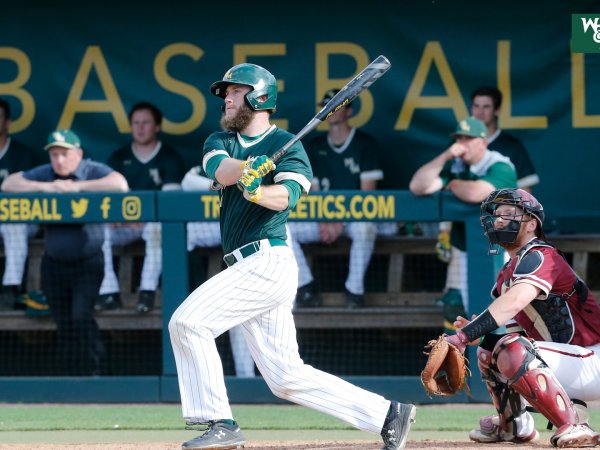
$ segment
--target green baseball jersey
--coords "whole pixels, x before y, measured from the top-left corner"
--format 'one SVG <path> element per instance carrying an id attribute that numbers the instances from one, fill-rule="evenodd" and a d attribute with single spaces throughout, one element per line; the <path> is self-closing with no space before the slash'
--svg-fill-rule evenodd
<path id="1" fill-rule="evenodd" d="M 498 129 L 496 133 L 488 138 L 488 147 L 492 150 L 496 151 L 509 158 L 514 165 L 516 170 L 519 188 L 530 187 L 539 183 L 539 177 L 535 169 L 527 151 L 521 141 L 503 130 Z"/>
<path id="2" fill-rule="evenodd" d="M 185 166 L 182 157 L 172 148 L 160 142 L 157 152 L 148 162 L 141 162 L 133 152 L 131 145 L 126 146 L 119 149 L 112 153 L 108 160 L 108 165 L 123 175 L 126 179 L 131 190 L 161 190 L 163 185 L 173 183 L 180 184 L 185 174 Z"/>
<path id="3" fill-rule="evenodd" d="M 515 168 L 509 158 L 495 151 L 487 150 L 481 161 L 474 165 L 468 166 L 461 164 L 462 160 L 458 159 L 448 162 L 440 174 L 444 187 L 453 179 L 468 180 L 484 180 L 493 185 L 496 189 L 517 187 L 517 177 Z M 450 238 L 451 244 L 455 247 L 461 250 L 466 250 L 466 235 L 464 222 L 453 222 Z"/>
<path id="4" fill-rule="evenodd" d="M 228 253 L 248 243 L 267 238 L 287 239 L 285 226 L 290 210 L 276 211 L 260 206 L 245 199 L 242 192 L 235 184 L 224 188 L 221 192 L 221 200 L 220 221 L 223 250 Z M 253 140 L 242 137 L 239 133 L 225 132 L 216 132 L 210 135 L 205 142 L 203 152 L 203 169 L 204 175 L 208 160 L 213 157 L 226 154 L 233 158 L 245 160 L 250 157 L 264 155 L 271 156 L 294 136 L 289 132 L 272 126 L 266 133 Z M 291 180 L 301 185 L 303 192 L 309 192 L 312 170 L 307 156 L 302 144 L 298 142 L 290 148 L 284 156 L 276 162 L 276 168 L 263 178 L 262 185 L 269 185 Z"/>
<path id="5" fill-rule="evenodd" d="M 353 128 L 349 136 L 341 147 L 337 147 L 330 141 L 328 135 L 321 135 L 311 140 L 307 145 L 307 152 L 313 168 L 314 176 L 318 180 L 321 191 L 327 191 L 331 189 L 340 190 L 346 189 L 353 190 L 359 190 L 361 180 L 383 180 L 383 173 L 378 158 L 378 146 L 375 140 L 368 134 Z"/>
<path id="6" fill-rule="evenodd" d="M 24 171 L 32 168 L 38 165 L 43 164 L 48 162 L 48 156 L 46 152 L 39 151 L 39 154 L 17 141 L 11 138 L 9 138 L 6 149 L 2 155 L 0 152 L 0 184 L 12 173 Z"/>

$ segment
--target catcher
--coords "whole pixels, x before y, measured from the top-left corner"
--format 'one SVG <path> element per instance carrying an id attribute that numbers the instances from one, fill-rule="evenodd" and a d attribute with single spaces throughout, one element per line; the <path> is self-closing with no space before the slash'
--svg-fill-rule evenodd
<path id="1" fill-rule="evenodd" d="M 467 344 L 477 345 L 478 366 L 498 414 L 480 419 L 479 427 L 469 433 L 470 440 L 482 443 L 509 441 L 517 443 L 529 442 L 539 437 L 532 415 L 525 409 L 528 404 L 547 418 L 556 429 L 550 443 L 555 447 L 593 447 L 600 443 L 600 435 L 589 426 L 585 402 L 600 399 L 600 308 L 584 282 L 576 274 L 559 251 L 545 239 L 543 230 L 544 212 L 542 205 L 529 193 L 520 189 L 501 189 L 491 193 L 481 206 L 481 221 L 490 244 L 490 254 L 497 252 L 496 243 L 505 249 L 511 258 L 501 270 L 492 291 L 493 301 L 487 309 L 470 321 L 460 316 L 456 318 L 457 335 L 445 336 L 447 342 L 454 345 L 463 353 Z M 502 325 L 506 326 L 507 334 L 489 334 Z"/>

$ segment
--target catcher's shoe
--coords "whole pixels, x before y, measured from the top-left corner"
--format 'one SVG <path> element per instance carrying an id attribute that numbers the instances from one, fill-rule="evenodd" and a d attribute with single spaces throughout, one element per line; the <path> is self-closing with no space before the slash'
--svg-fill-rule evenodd
<path id="1" fill-rule="evenodd" d="M 415 421 L 416 411 L 416 407 L 411 404 L 404 404 L 392 400 L 390 408 L 382 429 L 381 433 L 385 446 L 380 450 L 399 450 L 404 449 L 411 426 Z"/>
<path id="2" fill-rule="evenodd" d="M 243 448 L 246 442 L 245 438 L 240 429 L 239 425 L 235 422 L 231 425 L 224 421 L 210 421 L 210 422 L 197 425 L 207 425 L 208 427 L 204 434 L 188 441 L 182 444 L 182 450 L 223 450 L 227 449 L 230 450 Z"/>
<path id="3" fill-rule="evenodd" d="M 532 432 L 525 436 L 514 436 L 512 433 L 502 430 L 499 425 L 499 418 L 498 414 L 493 416 L 485 416 L 480 419 L 480 428 L 472 430 L 469 434 L 469 438 L 473 441 L 481 443 L 509 442 L 518 443 L 525 443 L 533 441 L 539 438 L 539 433 L 534 428 Z"/>
<path id="4" fill-rule="evenodd" d="M 552 446 L 560 448 L 574 448 L 595 447 L 600 441 L 600 434 L 591 429 L 587 424 L 567 424 L 560 427 L 550 439 Z"/>

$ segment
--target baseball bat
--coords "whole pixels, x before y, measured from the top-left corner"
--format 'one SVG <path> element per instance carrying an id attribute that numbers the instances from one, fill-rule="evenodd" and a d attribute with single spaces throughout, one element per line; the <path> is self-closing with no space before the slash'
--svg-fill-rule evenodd
<path id="1" fill-rule="evenodd" d="M 282 158 L 290 148 L 315 128 L 327 118 L 349 103 L 390 69 L 391 65 L 390 61 L 384 56 L 380 55 L 367 66 L 349 82 L 330 100 L 327 103 L 307 125 L 295 135 L 280 149 L 273 154 L 270 159 L 275 162 Z M 209 189 L 214 190 L 218 190 L 223 187 L 214 181 Z"/>
<path id="2" fill-rule="evenodd" d="M 326 104 L 308 124 L 280 149 L 272 155 L 270 159 L 274 162 L 278 161 L 291 147 L 319 125 L 321 123 L 340 109 L 348 104 L 390 69 L 391 65 L 390 61 L 384 56 L 380 55 L 367 66 L 349 82 L 330 100 Z"/>

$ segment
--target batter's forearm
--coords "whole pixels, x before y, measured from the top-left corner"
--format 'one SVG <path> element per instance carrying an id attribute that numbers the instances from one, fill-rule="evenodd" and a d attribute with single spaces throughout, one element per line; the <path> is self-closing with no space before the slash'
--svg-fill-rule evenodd
<path id="1" fill-rule="evenodd" d="M 263 207 L 276 211 L 282 211 L 288 208 L 289 204 L 289 191 L 284 186 L 275 184 L 276 185 L 264 185 L 260 186 L 259 200 L 254 202 Z M 250 201 L 250 197 L 247 191 L 244 191 L 244 197 Z"/>
<path id="2" fill-rule="evenodd" d="M 224 158 L 220 163 L 215 173 L 215 178 L 218 183 L 225 186 L 235 185 L 239 179 L 242 175 L 242 166 L 244 162 L 240 160 L 233 158 Z"/>

